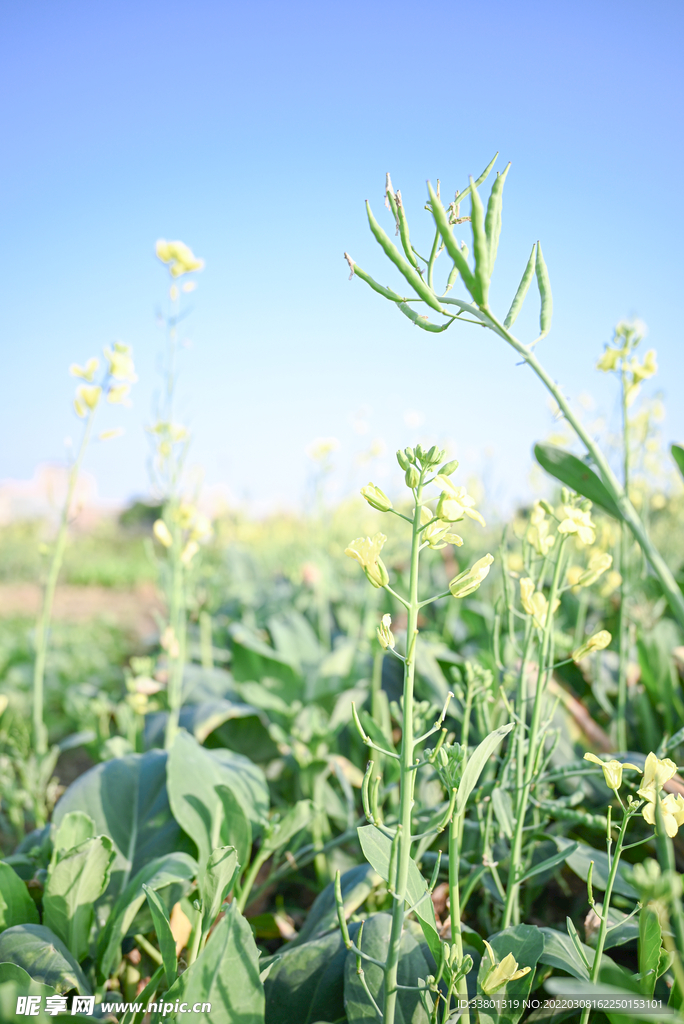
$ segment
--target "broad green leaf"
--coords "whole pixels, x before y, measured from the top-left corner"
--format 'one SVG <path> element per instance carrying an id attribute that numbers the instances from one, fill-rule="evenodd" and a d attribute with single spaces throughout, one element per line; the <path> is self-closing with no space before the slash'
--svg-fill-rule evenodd
<path id="1" fill-rule="evenodd" d="M 221 785 L 226 786 L 232 793 L 248 820 L 257 827 L 261 824 L 268 808 L 268 793 L 267 784 L 262 772 L 246 758 L 228 751 L 206 749 L 182 729 L 177 735 L 169 755 L 167 771 L 167 780 L 170 804 L 175 818 L 197 847 L 200 863 L 205 865 L 213 849 L 223 846 L 235 845 L 230 836 L 230 823 L 226 821 L 223 801 L 216 788 Z M 244 823 L 236 822 L 236 838 L 244 847 L 245 835 Z"/>
<path id="2" fill-rule="evenodd" d="M 66 815 L 73 811 L 83 811 L 93 819 L 97 833 L 107 835 L 112 839 L 116 856 L 113 864 L 109 894 L 115 896 L 128 884 L 129 879 L 151 860 L 178 849 L 181 844 L 181 831 L 171 812 L 166 791 L 166 751 L 153 750 L 143 754 L 132 754 L 96 765 L 73 783 L 58 802 L 53 817 L 54 824 L 60 826 Z"/>
<path id="3" fill-rule="evenodd" d="M 529 999 L 537 963 L 544 950 L 544 937 L 537 926 L 521 924 L 506 929 L 493 936 L 488 940 L 500 963 L 510 952 L 518 964 L 518 968 L 531 967 L 531 971 L 523 977 L 508 983 L 492 995 L 494 999 L 501 999 L 502 1005 L 500 1012 L 492 1015 L 484 1008 L 480 1009 L 480 1024 L 516 1024 L 522 1015 L 524 1008 L 524 1000 Z M 478 976 L 478 995 L 487 998 L 482 989 L 482 984 L 492 964 L 485 950 L 480 966 Z"/>
<path id="4" fill-rule="evenodd" d="M 590 862 L 594 862 L 592 877 L 592 885 L 595 890 L 605 891 L 606 886 L 609 875 L 609 867 L 606 853 L 580 842 L 574 851 L 567 856 L 567 864 L 576 875 L 585 881 L 587 880 Z M 613 891 L 619 894 L 637 900 L 639 895 L 627 879 L 626 874 L 629 869 L 629 865 L 621 864 L 616 874 L 613 887 Z M 552 837 L 562 852 L 575 844 L 570 840 L 560 836 Z"/>
<path id="5" fill-rule="evenodd" d="M 206 935 L 216 919 L 224 900 L 229 894 L 239 868 L 238 854 L 233 847 L 222 847 L 212 851 L 204 871 L 200 877 L 199 882 L 202 899 L 202 934 Z"/>
<path id="6" fill-rule="evenodd" d="M 654 992 L 660 958 L 662 942 L 662 934 L 658 916 L 650 905 L 645 905 L 639 913 L 639 939 L 638 952 L 639 958 L 640 988 L 647 999 L 652 999 Z"/>
<path id="7" fill-rule="evenodd" d="M 24 924 L 7 929 L 0 936 L 0 962 L 8 961 L 22 968 L 36 981 L 52 987 L 57 993 L 65 993 L 74 988 L 81 994 L 90 994 L 89 986 L 80 967 L 60 938 L 44 925 Z"/>
<path id="8" fill-rule="evenodd" d="M 457 793 L 455 809 L 455 814 L 459 815 L 464 811 L 468 798 L 476 785 L 487 762 L 494 751 L 514 727 L 514 723 L 510 723 L 499 728 L 488 735 L 468 757 L 465 769 Z"/>
<path id="9" fill-rule="evenodd" d="M 77 961 L 81 961 L 88 953 L 90 933 L 94 917 L 94 903 L 104 892 L 108 884 L 110 868 L 115 855 L 110 837 L 98 836 L 86 840 L 76 847 L 66 851 L 58 850 L 58 860 L 50 865 L 43 897 L 43 923 L 63 940 Z"/>
<path id="10" fill-rule="evenodd" d="M 29 893 L 26 885 L 10 865 L 0 861 L 0 931 L 18 925 L 39 922 L 38 912 L 35 904 Z"/>
<path id="11" fill-rule="evenodd" d="M 334 883 L 329 883 L 317 897 L 310 909 L 306 919 L 296 938 L 278 951 L 282 953 L 294 947 L 315 938 L 336 927 L 338 923 L 334 889 Z M 347 918 L 362 905 L 381 880 L 380 875 L 369 864 L 361 864 L 341 874 L 341 894 Z"/>
<path id="12" fill-rule="evenodd" d="M 59 825 L 54 831 L 52 840 L 53 844 L 51 863 L 54 864 L 62 853 L 68 852 L 87 840 L 95 836 L 95 823 L 90 816 L 81 811 L 72 811 L 64 816 Z"/>
<path id="13" fill-rule="evenodd" d="M 304 697 L 305 685 L 295 666 L 248 629 L 241 623 L 232 627 L 233 653 L 232 670 L 237 682 L 260 681 L 266 677 L 279 680 L 280 684 L 279 693 L 288 703 Z"/>
<path id="14" fill-rule="evenodd" d="M 573 491 L 586 497 L 616 519 L 622 519 L 619 509 L 606 487 L 597 474 L 579 458 L 557 446 L 547 443 L 534 445 L 534 454 L 539 464 L 551 475 L 567 486 Z"/>
<path id="15" fill-rule="evenodd" d="M 250 861 L 252 842 L 252 831 L 251 824 L 233 790 L 225 784 L 218 784 L 215 789 L 222 806 L 224 818 L 224 826 L 222 830 L 225 834 L 226 841 L 224 845 L 233 847 L 237 852 L 237 859 L 240 864 L 247 866 Z"/>
<path id="16" fill-rule="evenodd" d="M 426 896 L 428 885 L 414 861 L 410 859 L 409 866 L 407 892 L 407 902 L 409 906 L 416 906 L 415 913 L 419 919 L 432 954 L 437 959 L 440 954 L 440 943 L 436 925 L 434 906 L 429 895 Z M 383 880 L 388 881 L 391 850 L 391 841 L 373 825 L 360 826 L 357 831 L 364 856 Z"/>
<path id="17" fill-rule="evenodd" d="M 186 853 L 173 853 L 151 861 L 141 869 L 121 894 L 113 906 L 105 926 L 98 939 L 98 955 L 100 972 L 105 978 L 120 958 L 120 945 L 124 937 L 132 932 L 149 930 L 136 921 L 137 914 L 145 902 L 144 884 L 155 891 L 161 893 L 165 906 L 169 909 L 187 892 L 197 872 L 197 863 Z"/>
<path id="18" fill-rule="evenodd" d="M 548 927 L 543 927 L 538 930 L 543 934 L 544 942 L 544 950 L 538 961 L 567 972 L 579 980 L 589 980 L 589 973 L 572 940 L 569 935 Z M 588 963 L 592 966 L 596 952 L 590 947 L 582 943 L 581 947 Z M 604 954 L 601 962 L 603 966 L 614 966 L 613 961 Z"/>
<path id="19" fill-rule="evenodd" d="M 684 475 L 684 447 L 676 444 L 671 445 L 671 453 L 683 477 Z"/>
<path id="20" fill-rule="evenodd" d="M 175 1018 L 177 1022 L 192 1024 L 264 1024 L 264 988 L 260 979 L 259 956 L 250 926 L 238 909 L 236 902 L 232 902 L 210 937 L 205 948 L 197 959 L 177 980 L 165 995 L 164 999 L 175 1004 L 177 1000 L 189 1004 L 188 1013 L 178 1012 Z M 195 1003 L 212 1005 L 210 1011 L 192 1013 L 192 1007 Z"/>
<path id="21" fill-rule="evenodd" d="M 266 1018 L 270 1024 L 311 1024 L 319 1020 L 332 1022 L 344 1020 L 344 976 L 347 953 L 339 929 L 283 951 L 281 959 L 273 964 L 264 983 L 266 995 Z M 359 923 L 349 926 L 352 941 L 358 935 Z"/>
<path id="22" fill-rule="evenodd" d="M 40 1009 L 38 1014 L 29 1017 L 31 1024 L 47 1024 L 55 1018 L 44 1013 L 45 998 L 57 994 L 52 986 L 44 985 L 32 979 L 30 975 L 21 967 L 14 963 L 4 962 L 0 964 L 0 1021 L 14 1022 L 20 1019 L 16 1013 L 18 997 L 28 995 L 40 997 Z"/>
<path id="23" fill-rule="evenodd" d="M 492 804 L 494 813 L 502 833 L 508 839 L 512 838 L 515 821 L 514 813 L 509 792 L 498 785 L 492 792 Z"/>
<path id="24" fill-rule="evenodd" d="M 199 743 L 204 743 L 208 736 L 230 721 L 257 717 L 258 713 L 255 708 L 241 702 L 221 698 L 201 703 L 188 704 L 180 709 L 179 725 L 196 738 Z M 144 742 L 147 749 L 163 744 L 168 714 L 162 711 L 148 714 L 145 719 Z"/>
<path id="25" fill-rule="evenodd" d="M 427 962 L 416 934 L 416 926 L 408 922 L 402 936 L 397 980 L 399 985 L 416 986 L 435 970 Z M 353 951 L 349 951 L 346 958 L 344 991 L 345 997 L 345 1008 L 348 1024 L 376 1023 L 378 1019 L 359 978 L 356 967 L 356 957 Z M 386 961 L 391 925 L 391 915 L 383 913 L 371 916 L 365 921 L 360 949 L 382 962 Z M 430 1016 L 422 1004 L 420 993 L 414 990 L 400 989 L 398 993 L 395 1017 L 395 1024 L 429 1024 Z M 363 962 L 366 983 L 380 1009 L 384 1010 L 384 971 L 369 962 Z M 360 938 L 357 932 L 356 942 Z"/>
<path id="26" fill-rule="evenodd" d="M 176 943 L 172 933 L 168 915 L 166 909 L 157 892 L 143 882 L 142 888 L 145 894 L 151 914 L 162 958 L 165 976 L 168 988 L 172 985 L 176 978 L 177 968 Z"/>
<path id="27" fill-rule="evenodd" d="M 555 854 L 533 865 L 519 880 L 520 883 L 524 882 L 537 875 L 548 871 L 565 862 L 579 847 L 579 843 L 576 842 L 560 850 Z"/>
<path id="28" fill-rule="evenodd" d="M 629 917 L 611 905 L 608 911 L 608 929 L 605 941 L 604 949 L 622 945 L 639 938 L 639 917 Z M 590 945 L 595 946 L 598 932 L 594 932 L 589 941 Z M 602 904 L 596 903 L 596 911 L 598 915 L 602 915 Z"/>
<path id="29" fill-rule="evenodd" d="M 313 807 L 309 799 L 299 801 L 277 822 L 271 824 L 263 839 L 262 850 L 276 851 L 289 843 L 291 839 L 308 826 L 313 817 Z"/>

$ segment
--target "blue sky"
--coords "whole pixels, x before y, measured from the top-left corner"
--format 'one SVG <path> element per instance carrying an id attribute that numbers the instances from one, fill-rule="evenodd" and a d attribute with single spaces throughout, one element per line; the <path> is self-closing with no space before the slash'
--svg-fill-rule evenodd
<path id="1" fill-rule="evenodd" d="M 417 247 L 426 246 L 425 179 L 441 178 L 445 192 L 463 187 L 500 150 L 502 166 L 511 159 L 492 306 L 505 313 L 534 240 L 541 238 L 556 301 L 553 330 L 538 352 L 571 397 L 590 391 L 609 418 L 616 409 L 611 384 L 592 368 L 617 319 L 635 314 L 645 320 L 662 369 L 657 382 L 668 399 L 667 439 L 684 439 L 682 331 L 678 298 L 681 293 L 682 33 L 684 13 L 680 3 L 590 2 L 435 2 L 427 7 L 402 2 L 232 3 L 207 0 L 103 4 L 25 0 L 4 5 L 0 14 L 2 108 L 3 340 L 1 477 L 29 478 L 39 461 L 63 458 L 65 436 L 76 436 L 67 366 L 119 338 L 133 344 L 140 374 L 133 409 L 103 416 L 102 427 L 122 421 L 127 435 L 92 450 L 87 465 L 104 497 L 117 501 L 146 491 L 146 425 L 149 421 L 162 339 L 154 313 L 166 290 L 166 275 L 152 253 L 156 237 L 181 238 L 206 260 L 186 332 L 192 343 L 184 353 L 179 405 L 194 432 L 193 461 L 203 466 L 208 485 L 225 484 L 235 499 L 262 508 L 300 500 L 312 468 L 304 449 L 317 436 L 339 438 L 333 490 L 340 494 L 363 473 L 392 480 L 390 455 L 360 469 L 356 455 L 380 438 L 390 452 L 417 439 L 451 441 L 467 475 L 482 471 L 497 498 L 526 494 L 532 444 L 549 431 L 550 417 L 543 388 L 501 343 L 461 324 L 435 337 L 419 331 L 359 280 L 349 281 L 343 250 L 383 283 L 397 283 L 366 225 L 364 199 L 381 215 L 386 170 L 403 193 Z M 518 333 L 532 338 L 537 312 L 532 292 Z"/>

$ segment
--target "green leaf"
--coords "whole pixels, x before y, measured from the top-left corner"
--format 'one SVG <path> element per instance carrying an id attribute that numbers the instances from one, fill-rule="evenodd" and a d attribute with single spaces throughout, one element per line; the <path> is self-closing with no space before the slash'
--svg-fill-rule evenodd
<path id="1" fill-rule="evenodd" d="M 498 785 L 492 792 L 492 804 L 494 813 L 502 833 L 508 839 L 512 838 L 515 821 L 511 798 L 509 792 Z"/>
<path id="2" fill-rule="evenodd" d="M 299 801 L 286 813 L 280 821 L 272 823 L 264 836 L 262 847 L 262 851 L 268 850 L 274 852 L 289 843 L 292 838 L 309 825 L 313 817 L 313 807 L 309 799 Z"/>
<path id="3" fill-rule="evenodd" d="M 671 445 L 671 453 L 683 477 L 684 475 L 684 447 L 676 444 Z"/>
<path id="4" fill-rule="evenodd" d="M 66 853 L 87 840 L 95 836 L 95 823 L 90 816 L 81 811 L 74 811 L 65 815 L 58 827 L 54 829 L 52 840 L 53 846 L 51 864 L 57 863 L 60 853 Z"/>
<path id="5" fill-rule="evenodd" d="M 38 1014 L 30 1017 L 31 1024 L 46 1024 L 54 1018 L 45 1014 L 43 1009 L 45 997 L 57 994 L 54 988 L 36 981 L 22 968 L 14 963 L 4 962 L 0 964 L 0 1020 L 13 1022 L 19 1019 L 16 1013 L 17 1001 L 19 996 L 39 996 L 41 1009 Z"/>
<path id="6" fill-rule="evenodd" d="M 538 874 L 548 871 L 560 864 L 564 863 L 579 847 L 579 843 L 575 842 L 569 846 L 562 849 L 553 855 L 532 866 L 519 880 L 519 883 L 524 882 Z"/>
<path id="7" fill-rule="evenodd" d="M 433 956 L 437 959 L 440 955 L 440 942 L 437 930 L 434 906 L 429 895 L 421 900 L 428 889 L 427 883 L 414 861 L 410 859 L 409 866 L 406 900 L 409 906 L 416 906 L 415 913 L 419 920 Z M 372 825 L 358 827 L 359 840 L 365 857 L 382 879 L 388 882 L 391 850 L 391 840 Z"/>
<path id="8" fill-rule="evenodd" d="M 480 1009 L 480 1024 L 516 1024 L 522 1015 L 525 1002 L 529 997 L 535 974 L 535 968 L 544 950 L 544 937 L 537 926 L 520 924 L 506 929 L 489 938 L 489 942 L 500 963 L 510 952 L 521 969 L 528 966 L 533 969 L 522 978 L 509 982 L 495 993 L 493 997 L 502 1000 L 502 1007 L 498 1014 L 490 1015 L 485 1008 Z M 488 954 L 485 950 L 480 966 L 478 977 L 478 995 L 487 998 L 482 991 L 482 984 L 491 966 Z"/>
<path id="9" fill-rule="evenodd" d="M 112 839 L 116 855 L 112 868 L 109 895 L 117 896 L 128 883 L 129 879 L 151 860 L 177 850 L 181 839 L 181 831 L 171 812 L 166 791 L 166 751 L 153 750 L 143 754 L 131 754 L 99 764 L 80 777 L 69 787 L 56 806 L 52 821 L 59 827 L 69 812 L 81 810 L 93 819 L 97 834 L 106 834 Z"/>
<path id="10" fill-rule="evenodd" d="M 141 869 L 118 898 L 113 907 L 98 941 L 99 970 L 105 978 L 120 958 L 120 945 L 125 935 L 148 929 L 136 922 L 138 912 L 145 902 L 144 884 L 155 891 L 163 891 L 164 904 L 170 909 L 188 890 L 197 872 L 197 864 L 188 854 L 174 853 L 151 861 Z"/>
<path id="11" fill-rule="evenodd" d="M 274 963 L 265 981 L 266 1001 L 266 1018 L 270 1024 L 310 1024 L 315 1021 L 344 1021 L 344 976 L 347 953 L 339 929 L 291 948 L 292 944 L 283 951 L 280 960 Z M 357 936 L 359 927 L 358 923 L 349 926 L 352 941 Z"/>
<path id="12" fill-rule="evenodd" d="M 176 978 L 177 968 L 176 943 L 172 933 L 168 915 L 165 907 L 156 891 L 143 882 L 142 888 L 145 894 L 150 910 L 162 957 L 167 986 L 171 987 Z"/>
<path id="13" fill-rule="evenodd" d="M 223 903 L 230 892 L 239 868 L 237 851 L 232 847 L 222 847 L 212 851 L 204 871 L 199 880 L 200 890 L 202 898 L 202 934 L 206 935 L 216 919 Z"/>
<path id="14" fill-rule="evenodd" d="M 197 846 L 200 864 L 205 864 L 213 850 L 221 846 L 241 844 L 244 852 L 247 835 L 244 817 L 259 827 L 268 808 L 268 793 L 267 784 L 262 772 L 246 758 L 225 750 L 207 750 L 185 731 L 181 730 L 177 735 L 169 755 L 167 770 L 167 781 L 170 805 L 177 821 Z M 231 824 L 226 819 L 223 800 L 216 788 L 221 785 L 230 790 L 235 800 L 230 803 L 231 808 L 237 801 L 244 815 L 236 817 L 234 842 L 231 836 Z"/>
<path id="15" fill-rule="evenodd" d="M 232 789 L 224 784 L 220 784 L 214 787 L 222 805 L 224 817 L 224 826 L 222 830 L 225 834 L 226 841 L 224 845 L 233 847 L 237 852 L 237 859 L 240 864 L 247 866 L 250 861 L 252 842 L 252 830 L 250 821 L 245 814 L 239 801 Z"/>
<path id="16" fill-rule="evenodd" d="M 79 994 L 90 994 L 90 988 L 80 967 L 60 938 L 44 925 L 24 924 L 7 929 L 0 936 L 0 962 L 8 961 L 22 968 L 36 981 L 50 986 L 58 993 L 64 993 L 75 988 Z"/>
<path id="17" fill-rule="evenodd" d="M 662 944 L 662 934 L 658 916 L 649 905 L 643 907 L 639 913 L 639 941 L 638 952 L 639 958 L 640 988 L 647 1000 L 653 998 Z"/>
<path id="18" fill-rule="evenodd" d="M 232 902 L 213 932 L 205 948 L 198 958 L 176 981 L 164 996 L 165 1001 L 176 1003 L 177 999 L 188 1004 L 188 1013 L 178 1012 L 175 1018 L 177 1022 L 186 1021 L 193 1024 L 264 1024 L 264 988 L 260 979 L 259 956 L 250 926 L 238 909 L 236 902 Z M 195 1003 L 210 1004 L 211 1009 L 193 1013 L 192 1008 Z"/>
<path id="19" fill-rule="evenodd" d="M 590 862 L 594 862 L 592 877 L 592 885 L 595 890 L 605 891 L 610 870 L 606 853 L 580 842 L 574 851 L 567 856 L 567 864 L 576 875 L 585 881 L 587 880 Z M 630 867 L 625 863 L 619 866 L 614 882 L 613 891 L 623 896 L 637 900 L 639 895 L 627 879 L 626 874 Z M 553 838 L 560 850 L 566 850 L 575 843 L 560 835 Z"/>
<path id="20" fill-rule="evenodd" d="M 110 868 L 115 855 L 110 838 L 105 835 L 87 839 L 71 850 L 58 850 L 58 859 L 49 866 L 43 900 L 43 923 L 63 940 L 77 961 L 81 961 L 88 954 L 90 933 L 94 917 L 94 903 L 104 893 L 109 881 Z"/>
<path id="21" fill-rule="evenodd" d="M 18 925 L 29 923 L 39 923 L 39 918 L 37 908 L 29 893 L 26 885 L 10 865 L 0 861 L 0 931 Z"/>
<path id="22" fill-rule="evenodd" d="M 435 971 L 426 959 L 418 937 L 416 925 L 408 921 L 402 934 L 397 979 L 399 985 L 414 986 Z M 349 951 L 346 957 L 344 991 L 346 1012 L 348 1024 L 376 1023 L 377 1017 L 359 978 L 356 967 L 356 957 L 353 951 Z M 386 962 L 391 925 L 390 914 L 381 913 L 370 916 L 364 925 L 360 949 L 381 962 Z M 430 1016 L 422 1003 L 420 993 L 414 990 L 399 989 L 397 997 L 395 1024 L 429 1024 Z M 384 972 L 373 964 L 364 960 L 363 968 L 367 985 L 380 1009 L 384 1011 Z"/>
<path id="23" fill-rule="evenodd" d="M 586 497 L 616 519 L 622 519 L 619 509 L 606 487 L 597 474 L 581 460 L 558 446 L 540 443 L 534 446 L 534 454 L 539 464 L 551 475 L 567 486 L 573 491 Z"/>
<path id="24" fill-rule="evenodd" d="M 589 981 L 589 972 L 573 942 L 569 935 L 547 927 L 539 929 L 542 934 L 544 942 L 543 952 L 539 957 L 539 962 L 546 964 L 565 971 L 578 979 Z M 595 953 L 591 948 L 582 944 L 582 948 L 589 964 L 593 963 Z"/>
<path id="25" fill-rule="evenodd" d="M 458 790 L 454 814 L 459 815 L 464 811 L 467 801 L 477 782 L 489 758 L 497 747 L 514 727 L 514 723 L 509 723 L 490 733 L 478 746 L 468 758 Z"/>

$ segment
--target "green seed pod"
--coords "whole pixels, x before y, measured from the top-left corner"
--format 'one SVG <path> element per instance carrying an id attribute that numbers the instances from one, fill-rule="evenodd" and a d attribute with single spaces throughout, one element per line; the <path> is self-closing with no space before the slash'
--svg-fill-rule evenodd
<path id="1" fill-rule="evenodd" d="M 504 327 L 508 328 L 512 326 L 520 312 L 535 270 L 537 242 L 533 246 L 531 254 L 521 280 L 510 308 L 504 322 Z"/>
<path id="2" fill-rule="evenodd" d="M 445 311 L 432 291 L 428 287 L 415 269 L 404 258 L 377 222 L 371 212 L 370 205 L 366 201 L 367 215 L 372 233 L 386 254 L 400 271 L 415 291 L 427 304 L 438 312 L 448 316 L 449 314 Z"/>
<path id="3" fill-rule="evenodd" d="M 553 301 L 547 268 L 543 257 L 540 243 L 537 241 L 536 274 L 541 299 L 540 322 L 540 339 L 545 337 L 549 333 L 551 326 L 553 307 Z"/>
<path id="4" fill-rule="evenodd" d="M 410 263 L 417 269 L 418 265 L 410 243 L 409 229 L 402 202 L 400 189 L 396 192 L 396 202 L 398 217 L 400 234 L 404 251 Z"/>
<path id="5" fill-rule="evenodd" d="M 396 453 L 396 457 L 400 467 L 403 471 L 407 470 L 410 464 L 408 459 L 402 450 L 398 450 Z"/>
<path id="6" fill-rule="evenodd" d="M 475 277 L 481 297 L 478 304 L 486 308 L 488 303 L 488 292 L 491 273 L 489 259 L 489 245 L 484 224 L 484 208 L 475 184 L 471 176 L 471 223 L 473 234 L 473 247 L 475 259 Z"/>
<path id="7" fill-rule="evenodd" d="M 458 460 L 452 460 L 441 467 L 439 471 L 440 475 L 450 476 L 455 472 L 459 465 Z"/>
<path id="8" fill-rule="evenodd" d="M 415 466 L 409 466 L 405 474 L 405 481 L 407 486 L 412 489 L 415 489 L 418 485 L 420 478 L 420 474 L 418 470 Z"/>
<path id="9" fill-rule="evenodd" d="M 428 188 L 433 217 L 444 242 L 446 248 L 454 264 L 458 269 L 469 292 L 478 304 L 482 296 L 480 288 L 467 262 L 467 258 L 459 247 L 443 206 L 433 189 L 429 181 Z"/>
<path id="10" fill-rule="evenodd" d="M 489 248 L 489 259 L 490 275 L 493 270 L 497 255 L 501 225 L 502 194 L 505 180 L 511 165 L 510 161 L 503 172 L 497 176 L 492 188 L 487 208 L 485 227 Z"/>
<path id="11" fill-rule="evenodd" d="M 435 324 L 429 321 L 427 315 L 422 315 L 416 310 L 404 302 L 397 302 L 398 309 L 417 326 L 426 331 L 434 333 L 440 333 L 447 329 L 453 321 L 453 318 L 442 325 Z"/>

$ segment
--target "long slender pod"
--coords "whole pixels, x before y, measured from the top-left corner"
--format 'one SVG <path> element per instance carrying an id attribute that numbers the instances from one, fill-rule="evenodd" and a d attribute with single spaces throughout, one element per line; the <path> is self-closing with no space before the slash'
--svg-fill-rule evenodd
<path id="1" fill-rule="evenodd" d="M 489 244 L 489 256 L 490 276 L 493 271 L 497 255 L 501 226 L 501 218 L 503 189 L 507 175 L 511 165 L 510 161 L 502 173 L 498 173 L 493 185 L 488 203 L 485 224 L 485 228 Z"/>
<path id="2" fill-rule="evenodd" d="M 466 287 L 477 303 L 482 297 L 476 279 L 469 266 L 466 258 L 453 234 L 446 212 L 439 198 L 428 181 L 428 188 L 430 199 L 432 215 L 443 239 L 447 250 L 455 265 L 460 273 Z"/>
<path id="3" fill-rule="evenodd" d="M 536 274 L 541 301 L 540 318 L 540 335 L 538 340 L 542 339 L 549 333 L 551 326 L 553 307 L 553 301 L 547 267 L 543 257 L 541 245 L 538 240 L 537 245 L 536 268 Z"/>
<path id="4" fill-rule="evenodd" d="M 374 218 L 368 202 L 366 202 L 367 214 L 372 233 L 387 255 L 422 299 L 440 314 L 444 312 L 434 293 L 430 290 L 417 272 L 404 258 Z"/>
<path id="5" fill-rule="evenodd" d="M 499 151 L 497 151 L 493 158 L 478 178 L 475 180 L 474 185 L 477 189 L 484 182 L 489 175 L 499 155 Z M 471 190 L 472 184 L 472 178 L 471 183 L 465 188 L 463 192 L 458 194 L 455 200 L 455 204 L 458 205 L 467 197 Z"/>
<path id="6" fill-rule="evenodd" d="M 473 234 L 473 246 L 475 261 L 475 277 L 481 296 L 479 306 L 487 307 L 490 276 L 489 244 L 485 229 L 483 205 L 472 177 L 470 181 L 471 189 L 471 223 Z"/>
<path id="7" fill-rule="evenodd" d="M 507 328 L 511 327 L 517 318 L 521 309 L 535 271 L 537 243 L 534 243 L 531 254 L 510 308 L 504 322 L 504 327 Z"/>

